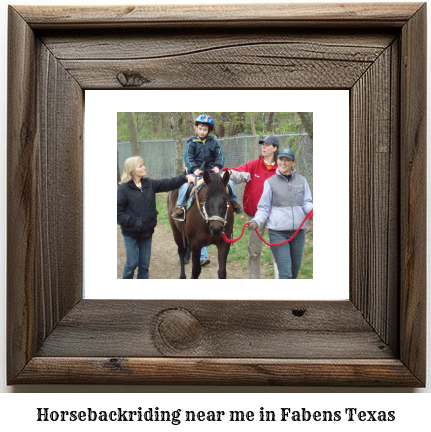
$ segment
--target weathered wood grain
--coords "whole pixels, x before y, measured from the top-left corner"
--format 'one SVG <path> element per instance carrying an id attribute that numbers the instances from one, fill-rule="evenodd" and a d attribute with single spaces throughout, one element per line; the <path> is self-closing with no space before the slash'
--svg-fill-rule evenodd
<path id="1" fill-rule="evenodd" d="M 275 29 L 270 32 L 265 30 L 253 29 L 238 31 L 209 32 L 195 29 L 175 31 L 175 38 L 170 31 L 160 29 L 148 31 L 112 31 L 108 34 L 103 31 L 91 31 L 67 32 L 53 36 L 51 31 L 38 32 L 41 40 L 58 60 L 123 60 L 140 60 L 163 59 L 176 56 L 184 56 L 231 48 L 255 48 L 262 58 L 270 57 L 267 47 L 276 51 L 276 45 L 281 45 L 277 53 L 282 58 L 300 58 L 347 61 L 375 61 L 378 55 L 392 43 L 396 36 L 394 28 L 376 33 L 370 32 L 358 33 L 347 29 L 342 32 L 324 31 L 295 31 L 291 29 Z"/>
<path id="2" fill-rule="evenodd" d="M 34 328 L 36 309 L 36 297 L 33 289 L 35 266 L 35 246 L 36 240 L 35 221 L 38 204 L 35 189 L 35 173 L 33 169 L 35 161 L 36 131 L 36 106 L 35 39 L 32 31 L 14 10 L 9 9 L 8 48 L 8 98 L 7 157 L 9 180 L 7 190 L 7 295 L 8 337 L 7 341 L 8 369 L 8 376 L 17 376 L 36 352 Z"/>
<path id="3" fill-rule="evenodd" d="M 70 27 L 75 28 L 128 27 L 176 28 L 180 27 L 213 26 L 218 28 L 251 26 L 256 27 L 267 27 L 269 22 L 286 27 L 339 27 L 368 26 L 376 28 L 389 27 L 401 27 L 420 7 L 421 3 L 335 3 L 331 4 L 311 3 L 269 4 L 231 5 L 205 5 L 204 9 L 200 6 L 189 5 L 177 6 L 123 6 L 106 8 L 98 7 L 52 7 L 40 8 L 32 6 L 20 7 L 19 10 L 24 19 L 35 29 L 58 28 Z"/>
<path id="4" fill-rule="evenodd" d="M 383 340 L 388 341 L 388 330 L 396 326 L 397 314 L 394 302 L 390 301 L 391 296 L 396 294 L 392 288 L 397 285 L 398 271 L 396 260 L 398 238 L 397 205 L 399 199 L 397 188 L 399 179 L 397 169 L 391 169 L 398 161 L 398 142 L 391 130 L 392 125 L 397 117 L 398 105 L 393 103 L 391 88 L 392 68 L 393 62 L 397 62 L 397 57 L 393 57 L 394 52 L 390 46 L 372 65 L 351 90 L 351 138 L 350 181 L 351 185 L 350 262 L 351 298 Z"/>
<path id="5" fill-rule="evenodd" d="M 351 88 L 395 38 L 395 31 L 370 34 L 347 33 L 336 35 L 330 32 L 322 33 L 305 32 L 300 34 L 289 31 L 268 33 L 255 30 L 246 32 L 209 34 L 196 31 L 176 32 L 174 40 L 171 33 L 160 31 L 129 35 L 111 34 L 106 41 L 98 34 L 67 35 L 60 40 L 49 35 L 42 37 L 43 42 L 61 61 L 63 65 L 85 89 L 116 88 L 235 88 L 241 87 L 262 88 L 275 88 L 280 87 L 294 89 L 308 88 L 310 81 L 317 88 Z M 121 80 L 125 76 L 133 76 L 133 80 Z"/>
<path id="6" fill-rule="evenodd" d="M 105 301 L 83 300 L 59 324 L 55 330 L 45 341 L 37 356 L 60 357 L 105 357 L 110 355 L 126 357 L 154 357 L 162 355 L 185 357 L 268 358 L 391 358 L 394 354 L 363 318 L 362 314 L 348 301 L 340 302 L 321 302 L 193 301 Z M 186 336 L 186 328 L 182 316 L 185 311 L 196 320 L 200 327 L 196 337 L 190 340 Z M 157 325 L 160 311 L 171 312 L 170 340 L 166 338 L 166 329 Z M 181 337 L 186 338 L 187 344 L 181 344 Z M 176 344 L 170 344 L 176 334 Z"/>
<path id="7" fill-rule="evenodd" d="M 425 5 L 412 3 L 362 4 L 228 6 L 203 7 L 125 7 L 103 8 L 9 7 L 8 101 L 8 383 L 141 383 L 303 385 L 423 386 L 425 382 L 425 170 Z M 349 88 L 351 97 L 350 182 L 350 300 L 345 302 L 316 302 L 92 301 L 82 300 L 82 133 L 84 89 L 95 88 L 140 88 Z M 101 28 L 110 28 L 110 36 L 101 36 Z"/>
<path id="8" fill-rule="evenodd" d="M 83 162 L 82 153 L 83 91 L 76 82 L 38 40 L 34 38 L 31 28 L 10 8 L 9 21 L 9 81 L 8 116 L 11 120 L 8 126 L 8 228 L 8 368 L 10 374 L 16 375 L 34 355 L 46 337 L 62 318 L 82 296 L 82 218 Z"/>
<path id="9" fill-rule="evenodd" d="M 395 386 L 412 387 L 421 386 L 421 382 L 414 377 L 403 363 L 398 360 L 339 360 L 335 359 L 317 360 L 283 360 L 247 359 L 196 359 L 151 358 L 75 358 L 71 359 L 59 358 L 44 358 L 34 357 L 28 366 L 18 378 L 17 383 L 70 384 L 84 383 L 89 384 L 126 384 L 137 385 L 141 384 L 200 385 L 218 385 L 225 386 L 246 385 L 325 386 L 344 386 L 349 388 L 353 385 L 367 387 L 391 387 Z"/>
<path id="10" fill-rule="evenodd" d="M 66 68 L 80 83 L 86 89 L 104 89 L 108 86 L 112 89 L 192 89 L 196 88 L 219 89 L 258 88 L 307 89 L 311 81 L 320 89 L 333 89 L 338 85 L 343 89 L 348 89 L 353 85 L 370 64 L 347 63 L 328 61 L 317 62 L 312 60 L 279 60 L 273 65 L 261 59 L 257 62 L 245 63 L 244 58 L 240 59 L 225 52 L 224 61 L 209 57 L 193 56 L 185 62 L 181 59 L 139 61 L 135 60 L 86 62 L 68 61 L 63 62 Z M 123 75 L 133 77 L 133 80 L 121 81 Z"/>
<path id="11" fill-rule="evenodd" d="M 38 309 L 43 314 L 40 318 L 44 323 L 44 338 L 82 296 L 83 249 L 83 124 L 84 92 L 74 79 L 62 66 L 44 45 L 39 42 L 37 46 L 38 102 L 38 138 L 35 164 L 37 196 L 36 228 L 37 232 L 36 251 L 35 288 L 39 293 L 38 300 L 39 304 Z"/>
<path id="12" fill-rule="evenodd" d="M 400 352 L 401 360 L 406 362 L 418 379 L 425 380 L 425 356 L 418 355 L 426 342 L 426 240 L 427 236 L 426 223 L 426 125 L 427 119 L 425 81 L 426 83 L 426 9 L 424 5 L 403 28 L 401 40 L 401 62 L 402 66 L 401 85 L 401 116 L 402 120 L 401 131 L 400 169 L 402 173 L 400 184 L 400 221 L 401 225 L 400 248 L 400 293 L 401 303 Z"/>

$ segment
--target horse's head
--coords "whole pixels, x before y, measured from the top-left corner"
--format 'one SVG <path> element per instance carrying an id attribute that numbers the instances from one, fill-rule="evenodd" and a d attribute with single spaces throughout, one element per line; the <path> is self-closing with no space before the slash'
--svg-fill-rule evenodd
<path id="1" fill-rule="evenodd" d="M 229 202 L 229 197 L 226 189 L 229 179 L 229 172 L 226 170 L 222 178 L 219 174 L 211 174 L 205 171 L 203 176 L 204 181 L 207 186 L 205 194 L 204 207 L 206 214 L 210 232 L 213 237 L 219 236 L 224 232 Z"/>

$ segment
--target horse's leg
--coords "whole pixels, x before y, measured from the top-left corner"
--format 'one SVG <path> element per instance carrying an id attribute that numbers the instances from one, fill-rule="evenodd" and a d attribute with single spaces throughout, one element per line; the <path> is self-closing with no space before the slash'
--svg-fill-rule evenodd
<path id="1" fill-rule="evenodd" d="M 185 249 L 183 243 L 182 233 L 177 226 L 175 221 L 171 218 L 168 218 L 172 229 L 174 240 L 177 245 L 177 249 L 180 260 L 181 267 L 180 274 L 180 279 L 185 279 L 186 277 L 184 265 Z M 168 207 L 168 215 L 172 214 L 173 210 L 175 207 L 176 200 L 178 195 L 178 190 L 169 192 L 167 201 Z"/>
<path id="2" fill-rule="evenodd" d="M 198 279 L 201 272 L 200 258 L 201 250 L 201 249 L 200 245 L 193 241 L 190 247 L 192 255 L 192 279 Z"/>
<path id="3" fill-rule="evenodd" d="M 218 276 L 219 279 L 226 279 L 227 277 L 226 265 L 227 261 L 227 257 L 229 253 L 230 247 L 230 243 L 223 241 L 217 244 L 219 265 Z"/>
<path id="4" fill-rule="evenodd" d="M 186 249 L 181 242 L 178 246 L 178 252 L 180 259 L 181 271 L 180 275 L 180 279 L 186 279 L 185 266 L 185 261 Z"/>
<path id="5" fill-rule="evenodd" d="M 186 278 L 185 269 L 185 265 L 184 260 L 186 253 L 186 248 L 183 243 L 183 239 L 182 234 L 176 226 L 175 223 L 171 223 L 174 238 L 175 242 L 177 245 L 177 250 L 180 260 L 181 267 L 180 274 L 180 279 L 184 279 Z"/>

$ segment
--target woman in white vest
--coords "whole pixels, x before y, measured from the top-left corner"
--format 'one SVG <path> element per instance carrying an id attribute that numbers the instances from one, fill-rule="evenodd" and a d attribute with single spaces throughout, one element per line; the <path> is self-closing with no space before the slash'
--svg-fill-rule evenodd
<path id="1" fill-rule="evenodd" d="M 280 243 L 292 237 L 303 221 L 305 217 L 313 208 L 311 191 L 305 177 L 297 174 L 294 168 L 296 162 L 294 151 L 288 147 L 279 151 L 277 158 L 278 167 L 275 175 L 265 181 L 262 195 L 258 205 L 256 214 L 249 226 L 249 230 L 254 230 L 268 219 L 267 225 L 270 243 L 273 244 Z M 294 239 L 280 246 L 270 246 L 278 267 L 280 279 L 296 279 L 300 269 L 305 241 L 305 235 L 306 221 Z"/>

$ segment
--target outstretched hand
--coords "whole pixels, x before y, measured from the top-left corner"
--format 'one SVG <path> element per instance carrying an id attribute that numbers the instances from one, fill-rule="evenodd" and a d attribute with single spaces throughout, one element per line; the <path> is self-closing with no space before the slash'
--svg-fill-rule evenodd
<path id="1" fill-rule="evenodd" d="M 187 181 L 190 185 L 190 183 L 194 183 L 195 179 L 195 176 L 189 174 L 187 175 L 186 176 Z"/>

